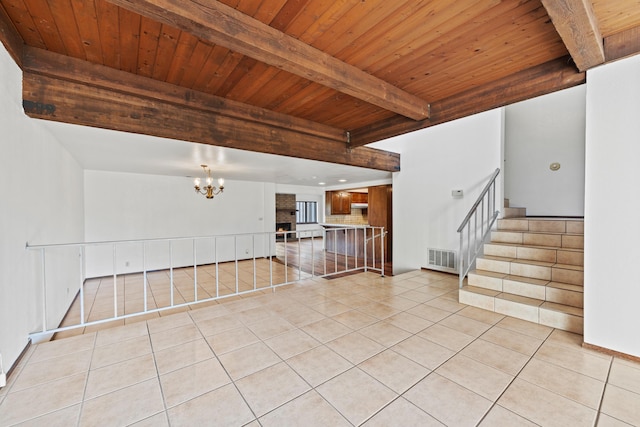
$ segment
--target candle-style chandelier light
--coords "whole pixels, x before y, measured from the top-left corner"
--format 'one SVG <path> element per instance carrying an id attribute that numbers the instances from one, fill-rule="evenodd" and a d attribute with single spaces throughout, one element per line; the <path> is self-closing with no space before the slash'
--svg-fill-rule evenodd
<path id="1" fill-rule="evenodd" d="M 219 187 L 218 189 L 212 185 L 213 179 L 211 176 L 211 171 L 207 165 L 203 164 L 201 166 L 205 174 L 205 181 L 206 185 L 201 188 L 201 182 L 200 178 L 195 178 L 194 183 L 194 187 L 196 192 L 202 194 L 208 199 L 213 199 L 217 195 L 223 192 L 224 188 L 224 181 L 221 177 L 218 181 Z"/>

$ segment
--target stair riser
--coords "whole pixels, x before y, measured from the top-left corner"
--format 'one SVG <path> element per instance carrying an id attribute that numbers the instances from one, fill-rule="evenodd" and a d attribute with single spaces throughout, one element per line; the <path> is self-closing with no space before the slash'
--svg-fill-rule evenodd
<path id="1" fill-rule="evenodd" d="M 476 267 L 477 269 L 506 274 L 510 274 L 510 263 L 505 261 L 501 261 L 481 258 L 476 259 Z"/>
<path id="2" fill-rule="evenodd" d="M 562 235 L 562 248 L 584 249 L 584 235 Z"/>
<path id="3" fill-rule="evenodd" d="M 550 249 L 522 247 L 497 243 L 489 243 L 484 245 L 484 255 L 519 259 L 554 263 L 558 262 L 558 250 L 554 249 Z M 575 262 L 582 262 L 579 252 L 572 252 L 562 251 L 562 256 L 565 260 L 574 262 L 564 262 L 562 263 L 566 264 L 581 265 L 579 264 L 575 264 Z"/>
<path id="4" fill-rule="evenodd" d="M 517 218 L 506 218 L 499 219 L 497 224 L 498 230 L 505 231 L 524 231 L 540 233 L 559 233 L 582 234 L 584 233 L 584 225 L 583 221 L 560 220 L 541 220 Z"/>
<path id="5" fill-rule="evenodd" d="M 535 285 L 522 282 L 515 281 L 504 279 L 502 289 L 503 287 L 503 292 L 516 295 L 532 298 L 543 300 L 545 299 L 546 290 L 546 286 Z"/>
<path id="6" fill-rule="evenodd" d="M 476 307 L 486 310 L 494 312 L 495 308 L 494 301 L 495 303 L 495 297 L 477 294 L 460 289 L 459 293 L 459 302 L 465 304 Z"/>
<path id="7" fill-rule="evenodd" d="M 584 308 L 584 300 L 582 292 L 570 291 L 568 290 L 555 288 L 547 286 L 545 290 L 545 300 L 551 302 L 580 308 Z"/>
<path id="8" fill-rule="evenodd" d="M 557 282 L 583 286 L 584 282 L 584 275 L 583 271 L 570 270 L 559 268 L 553 267 L 551 274 L 551 281 Z"/>
<path id="9" fill-rule="evenodd" d="M 567 331 L 579 334 L 583 334 L 583 318 L 581 317 L 542 308 L 539 309 L 539 319 L 538 323 L 548 326 Z"/>
<path id="10" fill-rule="evenodd" d="M 495 312 L 525 320 L 536 323 L 538 323 L 539 315 L 539 307 L 519 303 L 499 298 L 495 298 Z"/>
<path id="11" fill-rule="evenodd" d="M 500 278 L 496 278 L 479 275 L 480 274 L 469 273 L 468 278 L 468 285 L 491 290 L 503 292 L 503 280 Z"/>
<path id="12" fill-rule="evenodd" d="M 512 262 L 510 268 L 510 274 L 518 276 L 527 277 L 543 280 L 551 280 L 552 274 L 551 267 L 531 265 L 529 264 L 521 264 L 517 262 Z"/>
<path id="13" fill-rule="evenodd" d="M 526 216 L 526 208 L 517 208 L 505 207 L 504 214 L 504 218 L 515 218 L 522 217 Z"/>
<path id="14" fill-rule="evenodd" d="M 562 250 L 557 250 L 557 263 L 562 264 L 574 265 L 579 266 L 584 266 L 584 254 L 582 251 Z"/>

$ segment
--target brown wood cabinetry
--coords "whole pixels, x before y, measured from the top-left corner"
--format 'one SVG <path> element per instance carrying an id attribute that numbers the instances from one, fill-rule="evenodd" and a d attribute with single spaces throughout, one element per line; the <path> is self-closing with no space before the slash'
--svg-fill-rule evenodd
<path id="1" fill-rule="evenodd" d="M 354 203 L 367 203 L 368 201 L 368 194 L 366 193 L 352 192 L 351 195 L 351 202 Z"/>
<path id="2" fill-rule="evenodd" d="M 371 226 L 385 227 L 386 234 L 385 239 L 385 258 L 388 262 L 392 260 L 392 185 L 385 185 L 383 186 L 368 187 L 368 221 Z"/>
<path id="3" fill-rule="evenodd" d="M 351 213 L 351 193 L 344 191 L 327 191 L 325 200 L 326 212 L 327 215 L 347 215 Z"/>

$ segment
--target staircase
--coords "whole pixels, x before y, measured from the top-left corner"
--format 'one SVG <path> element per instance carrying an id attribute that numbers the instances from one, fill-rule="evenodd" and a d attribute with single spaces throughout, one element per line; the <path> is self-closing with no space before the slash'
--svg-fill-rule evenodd
<path id="1" fill-rule="evenodd" d="M 515 217 L 498 220 L 497 230 L 491 232 L 491 242 L 484 245 L 484 255 L 476 259 L 476 269 L 469 272 L 466 285 L 461 288 L 459 294 L 460 302 L 488 310 L 575 333 L 583 334 L 583 219 L 549 219 L 518 216 L 525 214 L 523 208 L 508 208 L 505 215 L 519 215 Z"/>

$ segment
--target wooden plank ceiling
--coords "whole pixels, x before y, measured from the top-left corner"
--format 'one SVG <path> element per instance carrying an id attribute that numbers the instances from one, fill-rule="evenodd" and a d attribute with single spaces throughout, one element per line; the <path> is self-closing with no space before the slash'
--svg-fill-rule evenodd
<path id="1" fill-rule="evenodd" d="M 23 94 L 25 111 L 32 117 L 173 138 L 183 140 L 392 171 L 399 168 L 399 156 L 361 146 L 368 143 L 583 83 L 588 68 L 640 51 L 640 0 L 393 0 L 182 0 L 0 0 L 0 38 L 24 72 Z"/>

